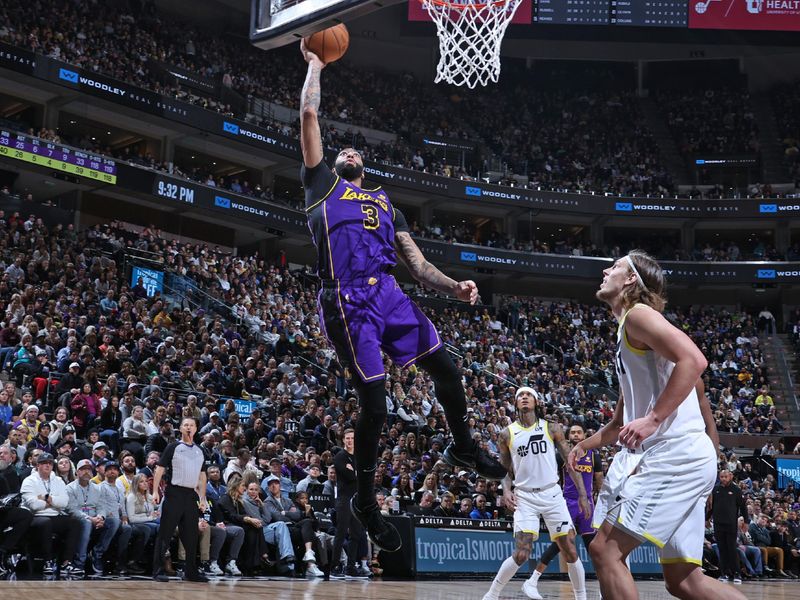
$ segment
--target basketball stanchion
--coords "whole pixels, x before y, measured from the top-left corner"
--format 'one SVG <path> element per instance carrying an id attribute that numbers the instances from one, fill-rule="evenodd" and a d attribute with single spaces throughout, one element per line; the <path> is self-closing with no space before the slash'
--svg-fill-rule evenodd
<path id="1" fill-rule="evenodd" d="M 459 0 L 419 0 L 436 24 L 440 55 L 435 83 L 444 82 L 460 86 L 465 85 L 472 89 L 479 85 L 485 86 L 490 82 L 494 83 L 498 81 L 501 68 L 500 53 L 501 44 L 508 25 L 522 0 L 499 0 L 492 2 L 480 3 L 466 2 Z"/>

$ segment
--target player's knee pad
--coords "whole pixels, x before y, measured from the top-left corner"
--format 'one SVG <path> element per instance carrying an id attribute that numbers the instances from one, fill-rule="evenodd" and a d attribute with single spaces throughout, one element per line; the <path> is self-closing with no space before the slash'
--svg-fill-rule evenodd
<path id="1" fill-rule="evenodd" d="M 374 382 L 364 383 L 359 380 L 354 383 L 358 396 L 360 408 L 360 418 L 364 418 L 377 423 L 383 424 L 387 416 L 387 410 L 385 398 L 385 389 L 383 380 Z"/>

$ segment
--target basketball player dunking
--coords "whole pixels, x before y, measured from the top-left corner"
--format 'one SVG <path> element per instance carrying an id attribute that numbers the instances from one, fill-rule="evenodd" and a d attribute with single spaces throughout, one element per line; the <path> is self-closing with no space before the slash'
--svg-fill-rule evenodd
<path id="1" fill-rule="evenodd" d="M 589 549 L 597 572 L 603 597 L 616 600 L 638 600 L 636 586 L 625 561 L 630 552 L 646 540 L 659 547 L 666 588 L 674 596 L 689 600 L 735 600 L 745 598 L 738 591 L 703 575 L 701 570 L 706 500 L 716 479 L 716 452 L 709 437 L 695 387 L 708 362 L 689 337 L 668 322 L 663 315 L 665 283 L 661 266 L 643 251 L 633 251 L 606 270 L 597 297 L 609 305 L 619 324 L 616 368 L 622 393 L 611 423 L 590 439 L 576 445 L 570 453 L 569 462 L 574 466 L 588 448 L 618 442 L 626 448 L 614 458 L 619 467 L 610 469 L 595 512 L 595 521 L 607 510 L 604 521 Z"/>
<path id="2" fill-rule="evenodd" d="M 580 494 L 572 478 L 568 476 L 568 466 L 564 464 L 564 494 L 572 521 L 575 525 L 577 533 L 582 539 L 587 549 L 595 535 L 595 530 L 592 525 L 592 512 L 585 516 L 581 511 L 579 503 Z M 590 507 L 590 511 L 594 509 L 593 502 L 593 490 L 601 490 L 603 482 L 602 462 L 599 451 L 590 449 L 577 463 L 574 468 L 583 479 L 584 486 Z M 523 585 L 523 592 L 533 600 L 544 600 L 538 591 L 538 580 L 549 564 L 560 552 L 559 544 L 552 542 L 535 565 L 532 558 L 531 563 L 534 568 L 530 578 Z M 571 444 L 575 445 L 585 440 L 585 430 L 579 423 L 570 427 L 568 435 Z"/>
<path id="3" fill-rule="evenodd" d="M 428 372 L 435 385 L 437 400 L 444 407 L 453 442 L 443 451 L 443 459 L 454 467 L 473 469 L 487 479 L 500 480 L 507 471 L 472 440 L 467 423 L 466 397 L 460 376 L 432 323 L 401 289 L 389 271 L 396 265 L 398 254 L 416 280 L 428 287 L 474 304 L 478 298 L 477 285 L 471 280 L 456 282 L 427 261 L 411 237 L 404 217 L 380 187 L 364 189 L 364 167 L 361 155 L 350 147 L 338 153 L 333 171 L 325 165 L 317 113 L 320 102 L 320 75 L 325 64 L 301 42 L 301 51 L 309 67 L 301 98 L 301 145 L 303 157 L 302 180 L 305 189 L 307 218 L 318 256 L 317 272 L 322 282 L 318 300 L 321 326 L 340 359 L 348 365 L 361 406 L 355 428 L 355 464 L 358 490 L 351 501 L 352 512 L 364 526 L 373 544 L 392 552 L 402 545 L 397 530 L 382 516 L 375 499 L 374 482 L 379 437 L 387 415 L 384 388 L 385 375 L 382 350 L 401 368 L 416 364 Z"/>
<path id="4" fill-rule="evenodd" d="M 565 463 L 569 450 L 560 425 L 548 423 L 545 419 L 535 391 L 529 387 L 520 387 L 515 394 L 517 420 L 501 432 L 498 444 L 502 464 L 509 471 L 503 483 L 502 501 L 509 510 L 514 510 L 514 534 L 516 546 L 514 553 L 504 561 L 483 600 L 497 600 L 501 591 L 530 556 L 533 542 L 538 538 L 540 517 L 544 519 L 551 538 L 558 546 L 567 561 L 568 573 L 577 600 L 586 600 L 584 569 L 575 547 L 575 530 L 566 501 L 558 484 L 559 478 L 555 452 L 557 447 Z M 583 479 L 572 467 L 567 472 L 577 490 L 580 511 L 586 520 L 592 515 Z"/>

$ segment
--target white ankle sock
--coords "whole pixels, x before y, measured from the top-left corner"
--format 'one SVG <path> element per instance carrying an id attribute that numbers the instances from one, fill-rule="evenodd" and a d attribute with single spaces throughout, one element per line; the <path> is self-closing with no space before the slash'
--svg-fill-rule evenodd
<path id="1" fill-rule="evenodd" d="M 530 576 L 529 580 L 534 583 L 537 583 L 539 578 L 540 578 L 541 574 L 539 571 L 534 569 L 531 576 Z"/>
<path id="2" fill-rule="evenodd" d="M 584 568 L 579 558 L 578 560 L 573 563 L 567 563 L 569 577 L 573 588 L 576 600 L 586 600 L 585 579 L 585 575 Z"/>
<path id="3" fill-rule="evenodd" d="M 489 593 L 499 594 L 505 586 L 514 576 L 519 568 L 519 567 L 512 557 L 508 557 L 501 565 L 490 589 Z"/>

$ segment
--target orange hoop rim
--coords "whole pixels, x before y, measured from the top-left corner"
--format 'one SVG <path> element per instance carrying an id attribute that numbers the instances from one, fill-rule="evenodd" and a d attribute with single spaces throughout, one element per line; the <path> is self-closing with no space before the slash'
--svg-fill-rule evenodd
<path id="1" fill-rule="evenodd" d="M 479 10 L 486 8 L 488 6 L 498 6 L 508 4 L 511 0 L 497 0 L 489 2 L 461 4 L 457 4 L 444 0 L 418 0 L 421 5 L 423 5 L 427 3 L 436 5 L 441 7 L 458 10 L 464 10 L 468 9 Z"/>

